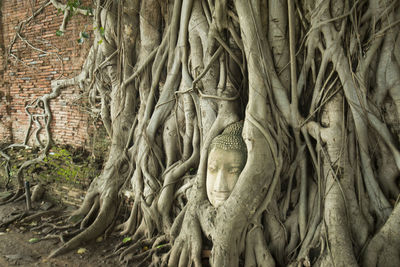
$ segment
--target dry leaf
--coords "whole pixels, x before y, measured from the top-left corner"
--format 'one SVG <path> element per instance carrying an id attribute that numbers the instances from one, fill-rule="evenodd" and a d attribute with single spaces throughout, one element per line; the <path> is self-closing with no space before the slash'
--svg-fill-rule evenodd
<path id="1" fill-rule="evenodd" d="M 79 248 L 77 251 L 78 254 L 85 254 L 87 251 L 87 249 L 85 248 Z"/>

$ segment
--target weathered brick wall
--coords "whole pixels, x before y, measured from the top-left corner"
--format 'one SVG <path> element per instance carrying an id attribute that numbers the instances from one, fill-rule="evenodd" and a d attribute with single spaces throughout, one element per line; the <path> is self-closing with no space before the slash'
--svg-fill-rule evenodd
<path id="1" fill-rule="evenodd" d="M 43 0 L 0 0 L 2 11 L 0 26 L 0 43 L 3 49 L 0 59 L 0 141 L 10 141 L 20 143 L 24 140 L 30 117 L 25 112 L 25 105 L 45 94 L 51 92 L 50 84 L 52 80 L 59 78 L 63 79 L 73 77 L 80 73 L 83 63 L 90 48 L 91 42 L 87 41 L 82 44 L 78 44 L 79 32 L 84 31 L 91 33 L 92 28 L 91 18 L 80 15 L 73 16 L 69 21 L 64 36 L 57 36 L 56 32 L 59 28 L 63 19 L 63 14 L 57 11 L 54 6 L 49 5 L 22 30 L 22 36 L 37 49 L 33 49 L 29 44 L 18 38 L 10 51 L 19 58 L 9 57 L 7 63 L 5 55 L 16 33 L 16 27 L 22 21 L 33 15 L 32 10 L 36 10 L 47 1 Z M 76 146 L 86 146 L 90 135 L 91 129 L 88 117 L 79 106 L 81 93 L 79 87 L 70 87 L 63 90 L 60 96 L 56 99 L 51 101 L 50 105 L 54 118 L 51 128 L 53 133 L 53 139 L 59 144 L 70 144 Z M 30 138 L 30 143 L 34 144 L 34 138 Z M 81 2 L 90 3 L 90 0 Z"/>
<path id="2" fill-rule="evenodd" d="M 6 141 L 10 141 L 12 139 L 10 130 L 11 126 L 11 121 L 9 107 L 8 103 L 9 101 L 9 92 L 6 90 L 5 85 L 4 75 L 5 67 L 5 61 L 4 54 L 5 50 L 4 43 L 3 24 L 1 22 L 3 17 L 2 14 L 3 9 L 0 9 L 0 19 L 1 17 L 0 26 L 0 140 Z M 0 0 L 0 8 L 2 3 L 3 0 Z"/>

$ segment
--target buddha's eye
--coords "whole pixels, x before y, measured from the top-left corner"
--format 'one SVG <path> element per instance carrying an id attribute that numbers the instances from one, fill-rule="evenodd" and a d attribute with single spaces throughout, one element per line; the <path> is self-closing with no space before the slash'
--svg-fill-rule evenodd
<path id="1" fill-rule="evenodd" d="M 237 167 L 233 167 L 229 169 L 229 173 L 234 174 L 240 173 L 241 171 L 241 169 Z"/>
<path id="2" fill-rule="evenodd" d="M 208 170 L 212 172 L 215 172 L 217 168 L 215 167 L 217 166 L 211 165 L 209 167 L 208 165 Z"/>

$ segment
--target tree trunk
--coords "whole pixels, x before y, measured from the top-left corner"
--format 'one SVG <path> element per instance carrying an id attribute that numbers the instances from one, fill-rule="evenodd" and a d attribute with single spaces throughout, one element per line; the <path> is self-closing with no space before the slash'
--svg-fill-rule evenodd
<path id="1" fill-rule="evenodd" d="M 111 140 L 109 155 L 102 174 L 93 181 L 82 205 L 76 212 L 82 219 L 83 231 L 50 255 L 56 256 L 113 229 L 123 192 L 129 190 L 133 198 L 131 213 L 124 223 L 116 227 L 122 234 L 131 236 L 133 245 L 120 252 L 121 261 L 157 265 L 182 266 L 201 266 L 203 253 L 211 248 L 210 266 L 380 266 L 398 266 L 400 261 L 399 206 L 396 202 L 399 192 L 400 154 L 399 149 L 400 93 L 400 1 L 312 1 L 220 0 L 128 1 L 98 0 L 93 4 L 95 32 L 93 47 L 78 84 L 87 91 L 93 105 L 101 106 L 99 112 Z M 208 156 L 212 142 L 228 125 L 244 120 L 242 136 L 247 148 L 247 161 L 232 191 L 221 206 L 215 208 L 209 201 L 206 188 Z M 151 252 L 135 253 L 139 242 L 149 242 Z"/>

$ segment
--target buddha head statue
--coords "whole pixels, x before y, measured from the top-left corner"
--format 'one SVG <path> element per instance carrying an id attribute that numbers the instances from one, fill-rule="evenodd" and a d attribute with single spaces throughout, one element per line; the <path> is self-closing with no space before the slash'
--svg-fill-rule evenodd
<path id="1" fill-rule="evenodd" d="M 231 193 L 239 177 L 241 172 L 245 165 L 247 158 L 247 149 L 244 141 L 241 135 L 242 134 L 243 122 L 237 122 L 226 127 L 222 134 L 215 137 L 210 145 L 208 152 L 207 175 L 206 181 L 207 195 L 210 202 L 214 207 L 218 207 L 224 203 Z"/>

